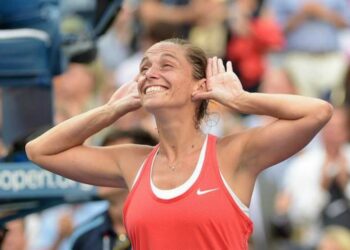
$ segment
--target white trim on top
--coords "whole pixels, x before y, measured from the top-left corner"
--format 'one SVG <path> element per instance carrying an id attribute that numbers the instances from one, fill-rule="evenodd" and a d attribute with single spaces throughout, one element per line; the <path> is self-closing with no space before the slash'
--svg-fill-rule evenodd
<path id="1" fill-rule="evenodd" d="M 175 198 L 181 195 L 191 188 L 191 187 L 195 182 L 198 178 L 202 169 L 204 161 L 207 146 L 208 136 L 209 135 L 207 135 L 202 147 L 201 150 L 195 169 L 189 179 L 187 179 L 184 183 L 177 187 L 173 189 L 161 189 L 157 188 L 153 182 L 152 177 L 153 164 L 156 157 L 156 154 L 153 159 L 151 167 L 151 175 L 150 182 L 152 191 L 157 198 L 167 200 Z"/>

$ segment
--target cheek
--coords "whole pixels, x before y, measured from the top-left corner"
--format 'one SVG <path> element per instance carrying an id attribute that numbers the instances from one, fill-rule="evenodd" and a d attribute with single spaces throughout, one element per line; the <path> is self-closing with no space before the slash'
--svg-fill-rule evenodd
<path id="1" fill-rule="evenodd" d="M 192 95 L 193 89 L 193 85 L 189 78 L 185 72 L 177 72 L 176 74 L 174 73 L 175 74 L 164 75 L 164 79 L 170 83 L 171 85 L 172 91 L 168 94 L 171 95 L 180 95 L 183 97 L 187 98 Z"/>
<path id="2" fill-rule="evenodd" d="M 185 100 L 189 99 L 192 95 L 193 92 L 192 87 L 189 86 L 188 83 L 182 83 L 174 88 L 174 93 L 182 99 L 186 99 Z"/>

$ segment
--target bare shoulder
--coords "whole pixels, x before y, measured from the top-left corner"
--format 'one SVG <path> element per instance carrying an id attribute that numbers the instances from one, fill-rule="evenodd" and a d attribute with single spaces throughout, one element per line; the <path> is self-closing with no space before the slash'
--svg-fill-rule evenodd
<path id="1" fill-rule="evenodd" d="M 230 151 L 235 150 L 239 150 L 239 149 L 244 147 L 244 144 L 254 131 L 256 129 L 245 129 L 245 130 L 231 134 L 223 136 L 224 137 L 218 137 L 217 142 L 217 147 L 219 152 L 223 152 L 228 150 Z"/>
<path id="2" fill-rule="evenodd" d="M 130 187 L 139 169 L 144 161 L 151 152 L 154 147 L 146 145 L 128 144 L 124 144 L 122 145 L 110 146 L 106 148 L 112 156 L 119 167 L 122 175 L 128 186 Z"/>
<path id="3" fill-rule="evenodd" d="M 247 143 L 249 138 L 253 135 L 258 128 L 246 129 L 242 131 L 221 137 L 217 139 L 217 153 L 219 164 L 224 172 L 226 170 L 232 172 L 233 174 L 232 170 L 237 170 L 242 159 L 240 158 L 243 156 L 243 152 Z"/>
<path id="4" fill-rule="evenodd" d="M 249 140 L 260 128 L 251 128 L 240 132 L 219 138 L 218 137 L 217 144 L 217 158 L 220 170 L 225 179 L 231 188 L 243 203 L 247 206 L 249 206 L 253 188 L 256 176 L 245 167 L 244 163 L 245 159 L 245 152 L 247 148 L 247 144 Z"/>

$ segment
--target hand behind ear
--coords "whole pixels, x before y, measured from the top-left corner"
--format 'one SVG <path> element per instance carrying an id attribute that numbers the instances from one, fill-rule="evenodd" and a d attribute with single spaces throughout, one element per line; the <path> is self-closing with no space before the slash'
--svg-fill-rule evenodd
<path id="1" fill-rule="evenodd" d="M 201 88 L 193 92 L 192 99 L 195 100 L 212 99 L 222 104 L 227 104 L 231 101 L 236 97 L 244 92 L 240 81 L 236 75 L 233 71 L 231 61 L 226 63 L 226 70 L 222 60 L 215 57 L 209 59 L 206 73 L 207 77 L 205 82 L 206 88 Z"/>
<path id="2" fill-rule="evenodd" d="M 113 105 L 117 103 L 122 103 L 125 108 L 129 111 L 135 110 L 141 107 L 141 104 L 138 87 L 145 80 L 145 76 L 138 76 L 132 81 L 123 85 L 117 90 L 115 92 L 112 96 L 108 102 L 109 105 Z"/>

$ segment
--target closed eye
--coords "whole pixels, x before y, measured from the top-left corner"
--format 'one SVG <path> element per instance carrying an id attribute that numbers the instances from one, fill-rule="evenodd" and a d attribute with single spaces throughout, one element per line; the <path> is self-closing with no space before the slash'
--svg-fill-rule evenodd
<path id="1" fill-rule="evenodd" d="M 140 69 L 140 73 L 143 73 L 148 70 L 149 67 L 143 66 L 145 67 L 141 67 Z"/>
<path id="2" fill-rule="evenodd" d="M 173 65 L 169 64 L 166 64 L 162 65 L 163 70 L 164 69 L 168 69 L 173 68 Z"/>

